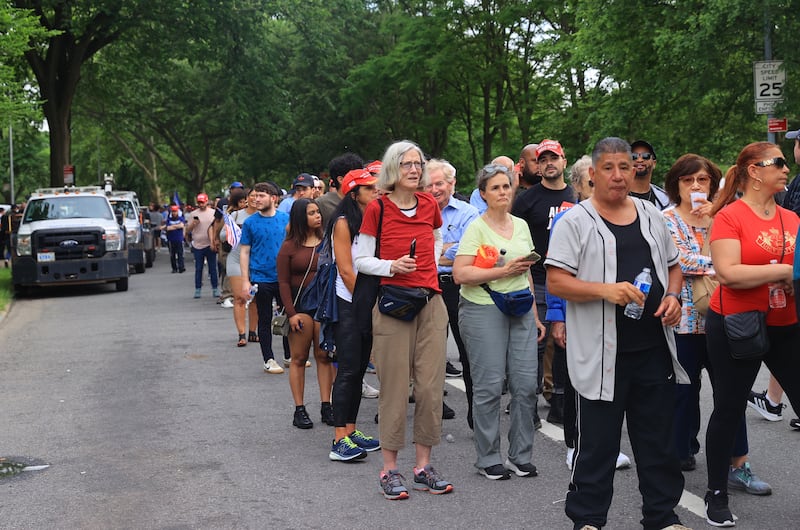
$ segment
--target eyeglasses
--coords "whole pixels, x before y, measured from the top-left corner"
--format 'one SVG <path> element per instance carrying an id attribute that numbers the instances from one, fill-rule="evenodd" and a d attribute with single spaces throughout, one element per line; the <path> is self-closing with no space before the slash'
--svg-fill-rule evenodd
<path id="1" fill-rule="evenodd" d="M 495 174 L 499 172 L 503 172 L 504 173 L 509 174 L 509 169 L 505 166 L 498 164 L 491 164 L 483 167 L 482 172 L 489 174 Z"/>
<path id="2" fill-rule="evenodd" d="M 647 152 L 642 152 L 644 153 L 632 153 L 631 157 L 634 161 L 640 158 L 644 160 L 649 160 L 654 157 L 651 153 Z"/>
<path id="3" fill-rule="evenodd" d="M 406 162 L 401 162 L 399 165 L 403 170 L 408 171 L 412 169 L 412 167 L 421 170 L 425 167 L 425 163 L 418 161 L 408 161 Z"/>
<path id="4" fill-rule="evenodd" d="M 788 165 L 787 161 L 781 157 L 776 157 L 771 159 L 755 163 L 754 165 L 761 167 L 765 167 L 775 165 L 778 169 L 782 169 Z"/>
<path id="5" fill-rule="evenodd" d="M 681 184 L 685 184 L 692 185 L 696 182 L 698 184 L 702 186 L 709 185 L 711 181 L 710 177 L 702 175 L 696 177 L 691 175 L 686 175 L 678 177 L 678 179 Z"/>

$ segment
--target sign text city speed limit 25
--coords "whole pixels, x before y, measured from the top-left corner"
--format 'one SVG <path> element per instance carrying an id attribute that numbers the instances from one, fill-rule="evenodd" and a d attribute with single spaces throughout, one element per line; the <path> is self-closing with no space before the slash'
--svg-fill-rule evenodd
<path id="1" fill-rule="evenodd" d="M 783 61 L 761 61 L 759 62 L 754 62 L 754 93 L 757 113 L 762 114 L 767 114 L 772 112 L 777 104 L 783 101 L 784 88 L 786 77 L 783 67 Z"/>

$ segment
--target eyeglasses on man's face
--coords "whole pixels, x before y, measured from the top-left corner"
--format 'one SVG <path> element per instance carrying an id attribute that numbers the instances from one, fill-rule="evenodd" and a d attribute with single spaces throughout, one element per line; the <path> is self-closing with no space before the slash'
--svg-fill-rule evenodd
<path id="1" fill-rule="evenodd" d="M 644 160 L 651 160 L 653 157 L 651 153 L 647 152 L 633 152 L 631 156 L 632 160 L 636 160 L 640 158 Z"/>
<path id="2" fill-rule="evenodd" d="M 415 161 L 406 161 L 399 164 L 401 169 L 408 171 L 412 169 L 412 167 L 418 170 L 422 170 L 425 166 L 425 162 Z"/>
<path id="3" fill-rule="evenodd" d="M 773 165 L 775 165 L 778 169 L 782 169 L 788 165 L 787 161 L 781 157 L 776 157 L 774 158 L 755 163 L 754 165 L 761 167 L 767 167 Z"/>

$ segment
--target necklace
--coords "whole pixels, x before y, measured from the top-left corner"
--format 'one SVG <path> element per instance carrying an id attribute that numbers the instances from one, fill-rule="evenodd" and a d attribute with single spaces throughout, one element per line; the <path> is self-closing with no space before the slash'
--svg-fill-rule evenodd
<path id="1" fill-rule="evenodd" d="M 763 207 L 758 206 L 757 205 L 747 200 L 742 199 L 745 203 L 758 213 L 762 211 L 759 209 Z M 770 206 L 764 206 L 763 209 L 763 213 L 766 217 L 770 215 Z"/>

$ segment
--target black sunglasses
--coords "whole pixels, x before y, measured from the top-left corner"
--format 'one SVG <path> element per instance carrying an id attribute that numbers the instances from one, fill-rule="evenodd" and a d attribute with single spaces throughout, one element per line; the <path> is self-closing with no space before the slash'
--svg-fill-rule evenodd
<path id="1" fill-rule="evenodd" d="M 633 159 L 631 160 L 636 160 L 640 158 L 644 160 L 649 160 L 653 158 L 652 154 L 648 152 L 643 152 L 645 153 L 632 153 L 631 158 Z"/>
<path id="2" fill-rule="evenodd" d="M 788 165 L 787 161 L 781 157 L 776 157 L 771 159 L 755 163 L 754 165 L 761 167 L 765 167 L 775 165 L 778 169 L 782 169 Z"/>

